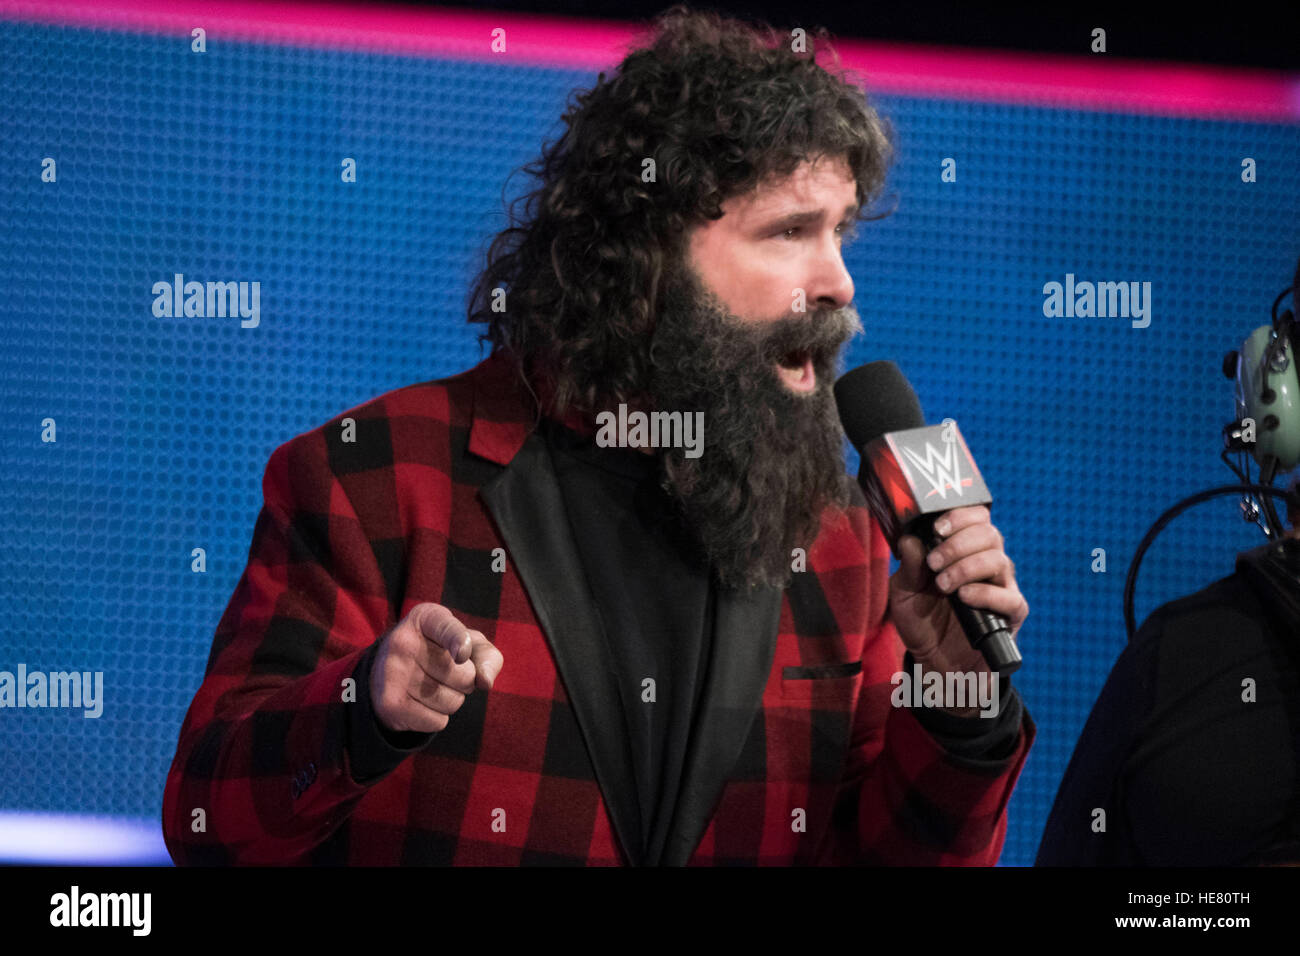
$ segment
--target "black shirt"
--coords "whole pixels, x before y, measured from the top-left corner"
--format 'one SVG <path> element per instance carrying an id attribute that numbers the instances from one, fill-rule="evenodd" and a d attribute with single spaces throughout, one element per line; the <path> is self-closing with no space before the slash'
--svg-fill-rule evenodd
<path id="1" fill-rule="evenodd" d="M 658 864 L 676 803 L 694 712 L 703 688 L 714 625 L 715 594 L 711 575 L 684 533 L 668 495 L 658 486 L 656 458 L 633 449 L 605 448 L 571 430 L 548 421 L 543 426 L 573 534 L 617 672 L 614 676 L 631 735 L 630 748 L 636 781 L 642 846 L 631 854 L 642 865 Z"/>
<path id="2" fill-rule="evenodd" d="M 1297 792 L 1297 750 L 1300 746 L 1300 634 L 1295 624 L 1275 621 L 1276 601 L 1258 591 L 1240 571 L 1191 596 L 1165 605 L 1153 613 L 1120 654 L 1091 712 L 1062 781 L 1040 844 L 1036 865 L 1229 866 L 1300 860 L 1300 797 Z M 1104 831 L 1097 828 L 1097 809 L 1105 810 Z M 1253 680 L 1254 701 L 1247 700 L 1246 678 Z"/>

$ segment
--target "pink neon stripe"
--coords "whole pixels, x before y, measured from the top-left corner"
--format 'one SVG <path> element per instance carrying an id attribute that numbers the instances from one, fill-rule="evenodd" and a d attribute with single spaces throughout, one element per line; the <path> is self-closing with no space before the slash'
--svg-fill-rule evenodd
<path id="1" fill-rule="evenodd" d="M 904 47 L 845 39 L 836 43 L 844 63 L 862 71 L 867 90 L 920 96 L 1029 104 L 1050 108 L 1087 109 L 1190 117 L 1289 122 L 1300 120 L 1300 73 L 1132 60 L 1088 54 L 1076 57 L 915 46 Z"/>
<path id="2" fill-rule="evenodd" d="M 206 28 L 210 46 L 225 39 L 371 52 L 598 70 L 614 67 L 645 28 L 608 22 L 446 8 L 426 10 L 401 7 L 303 2 L 256 3 L 245 0 L 105 0 L 95 3 L 62 3 L 51 0 L 0 0 L 0 19 L 183 36 L 197 25 Z M 1300 73 L 1144 62 L 1090 54 L 1071 57 L 888 44 L 843 38 L 835 40 L 843 65 L 859 72 L 872 93 L 1026 104 L 1047 107 L 1206 118 L 1300 122 Z M 492 52 L 492 30 L 505 29 L 507 52 Z"/>

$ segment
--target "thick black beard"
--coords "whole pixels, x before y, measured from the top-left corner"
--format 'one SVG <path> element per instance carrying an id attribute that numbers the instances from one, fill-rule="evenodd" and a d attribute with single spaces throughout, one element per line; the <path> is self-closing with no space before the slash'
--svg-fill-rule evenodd
<path id="1" fill-rule="evenodd" d="M 684 526 L 724 588 L 786 587 L 790 581 L 795 548 L 808 548 L 818 533 L 820 515 L 827 506 L 846 507 L 851 480 L 845 470 L 843 433 L 832 391 L 842 347 L 862 326 L 852 305 L 764 322 L 745 322 L 729 312 L 684 264 L 664 277 L 660 312 L 651 347 L 653 405 L 660 411 L 704 412 L 703 449 L 699 458 L 686 458 L 683 447 L 659 450 L 663 489 L 676 501 Z M 817 380 L 814 392 L 796 396 L 777 376 L 774 363 L 794 352 L 810 353 Z"/>

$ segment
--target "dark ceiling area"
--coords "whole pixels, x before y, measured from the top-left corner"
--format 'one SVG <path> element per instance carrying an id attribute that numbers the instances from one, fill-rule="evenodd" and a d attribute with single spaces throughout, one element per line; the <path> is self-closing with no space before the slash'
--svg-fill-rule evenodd
<path id="1" fill-rule="evenodd" d="M 1093 28 L 1105 28 L 1109 56 L 1288 70 L 1300 69 L 1300 2 L 1270 4 L 1186 4 L 1178 15 L 1174 4 L 1162 3 L 1147 11 L 1136 2 L 1107 9 L 1105 4 L 1047 2 L 1017 10 L 1010 5 L 986 10 L 972 2 L 816 2 L 717 1 L 690 6 L 770 23 L 780 28 L 825 26 L 834 36 L 1045 53 L 1089 54 Z M 481 0 L 460 4 L 396 0 L 398 5 L 508 11 L 630 21 L 647 21 L 672 4 L 642 0 Z"/>

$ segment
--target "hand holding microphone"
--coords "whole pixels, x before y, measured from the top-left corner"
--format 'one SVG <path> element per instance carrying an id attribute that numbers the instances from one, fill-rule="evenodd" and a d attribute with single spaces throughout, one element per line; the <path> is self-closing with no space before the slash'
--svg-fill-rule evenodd
<path id="1" fill-rule="evenodd" d="M 959 672 L 999 671 L 1004 678 L 1018 669 L 1022 660 L 1013 638 L 1029 609 L 1016 584 L 1013 565 L 1002 550 L 1001 535 L 991 523 L 985 506 L 950 510 L 937 524 L 946 519 L 951 529 L 947 538 L 937 534 L 935 546 L 928 548 L 916 535 L 903 535 L 898 541 L 900 567 L 890 580 L 891 619 L 916 660 L 928 671 Z"/>
<path id="2" fill-rule="evenodd" d="M 989 519 L 991 498 L 954 421 L 927 428 L 915 393 L 893 362 L 875 362 L 850 371 L 837 381 L 834 391 L 844 430 L 862 458 L 859 480 L 872 511 L 901 564 L 890 580 L 891 617 L 900 636 L 922 668 L 945 672 L 990 670 L 1009 676 L 1022 662 L 1013 637 L 1028 614 L 1028 606 L 1015 581 L 1014 567 L 1004 551 L 1002 537 Z"/>

